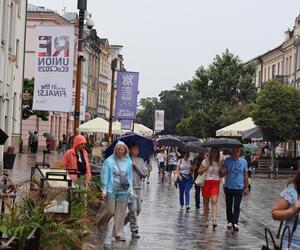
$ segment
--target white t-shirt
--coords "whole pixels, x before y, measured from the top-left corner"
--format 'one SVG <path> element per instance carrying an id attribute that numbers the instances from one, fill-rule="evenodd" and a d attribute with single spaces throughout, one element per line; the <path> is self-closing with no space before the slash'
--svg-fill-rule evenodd
<path id="1" fill-rule="evenodd" d="M 171 165 L 176 165 L 177 163 L 177 154 L 175 152 L 171 152 L 168 157 L 168 164 Z"/>
<path id="2" fill-rule="evenodd" d="M 180 159 L 177 164 L 179 167 L 179 171 L 181 174 L 185 174 L 187 175 L 191 173 L 191 169 L 192 165 L 190 160 Z"/>
<path id="3" fill-rule="evenodd" d="M 158 153 L 156 157 L 158 159 L 159 163 L 164 162 L 165 162 L 165 155 L 161 153 Z"/>
<path id="4" fill-rule="evenodd" d="M 206 174 L 206 180 L 220 180 L 220 176 L 219 172 L 220 170 L 220 166 L 218 162 L 214 161 L 213 161 L 211 166 L 209 166 L 209 162 L 208 159 L 204 159 L 202 163 L 202 164 L 204 167 L 208 167 Z"/>

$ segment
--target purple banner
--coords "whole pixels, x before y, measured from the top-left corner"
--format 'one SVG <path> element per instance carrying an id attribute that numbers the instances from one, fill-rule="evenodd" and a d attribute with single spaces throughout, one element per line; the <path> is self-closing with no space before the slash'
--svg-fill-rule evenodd
<path id="1" fill-rule="evenodd" d="M 135 120 L 136 116 L 137 102 L 138 89 L 139 73 L 137 72 L 128 72 L 120 71 L 118 72 L 117 81 L 117 90 L 116 105 L 116 109 L 115 118 L 121 120 Z"/>
<path id="2" fill-rule="evenodd" d="M 131 131 L 132 129 L 132 120 L 122 120 L 120 121 L 121 123 L 121 130 L 126 130 Z"/>

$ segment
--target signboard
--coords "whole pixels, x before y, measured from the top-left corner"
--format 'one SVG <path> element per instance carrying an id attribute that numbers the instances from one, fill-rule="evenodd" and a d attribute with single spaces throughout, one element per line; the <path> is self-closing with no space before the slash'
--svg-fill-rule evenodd
<path id="1" fill-rule="evenodd" d="M 127 131 L 125 130 L 130 131 L 132 130 L 132 120 L 123 120 L 119 121 L 121 122 L 121 130 Z"/>
<path id="2" fill-rule="evenodd" d="M 80 121 L 85 121 L 86 119 L 86 110 L 87 94 L 87 89 L 85 88 L 81 88 L 80 103 Z M 75 89 L 73 89 L 73 94 L 72 105 L 71 112 L 74 113 L 75 109 Z"/>
<path id="3" fill-rule="evenodd" d="M 57 25 L 47 26 L 43 25 L 41 26 L 36 26 L 36 35 L 35 39 L 37 44 L 36 46 L 35 59 L 35 77 L 33 103 L 33 110 L 68 112 L 70 111 L 72 103 L 73 64 L 74 52 L 74 26 L 68 26 Z"/>
<path id="4" fill-rule="evenodd" d="M 135 72 L 126 72 L 120 71 L 119 73 L 118 71 L 117 82 L 117 90 L 115 118 L 121 120 L 135 120 L 136 116 L 137 103 L 138 87 L 139 73 Z"/>
<path id="5" fill-rule="evenodd" d="M 164 110 L 155 110 L 155 123 L 154 130 L 157 132 L 163 131 L 164 129 Z"/>

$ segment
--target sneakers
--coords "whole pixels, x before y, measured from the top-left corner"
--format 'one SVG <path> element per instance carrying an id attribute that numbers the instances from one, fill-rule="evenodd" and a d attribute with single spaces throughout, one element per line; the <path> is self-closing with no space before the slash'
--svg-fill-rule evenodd
<path id="1" fill-rule="evenodd" d="M 233 224 L 232 223 L 228 223 L 227 225 L 227 229 L 230 230 L 232 230 Z"/>
<path id="2" fill-rule="evenodd" d="M 132 231 L 132 233 L 131 237 L 137 239 L 141 238 L 140 237 L 139 232 L 138 234 L 138 230 L 134 230 L 136 231 Z"/>
<path id="3" fill-rule="evenodd" d="M 200 212 L 200 208 L 198 207 L 194 209 L 198 212 L 199 210 Z"/>
<path id="4" fill-rule="evenodd" d="M 115 239 L 117 241 L 124 241 L 122 242 L 126 241 L 125 237 L 123 236 L 116 236 Z"/>
<path id="5" fill-rule="evenodd" d="M 235 232 L 239 231 L 239 227 L 238 224 L 234 224 L 233 227 L 233 231 L 237 231 Z"/>
<path id="6" fill-rule="evenodd" d="M 189 212 L 190 208 L 188 205 L 186 208 L 186 212 Z"/>

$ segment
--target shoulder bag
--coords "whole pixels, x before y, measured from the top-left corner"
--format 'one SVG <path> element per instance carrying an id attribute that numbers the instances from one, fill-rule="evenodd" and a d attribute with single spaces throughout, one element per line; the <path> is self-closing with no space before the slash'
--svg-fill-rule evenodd
<path id="1" fill-rule="evenodd" d="M 127 177 L 123 175 L 120 167 L 117 161 L 115 160 L 117 166 L 119 171 L 120 177 L 120 185 L 122 189 L 127 190 L 129 189 L 130 185 L 127 178 L 125 178 Z"/>
<path id="2" fill-rule="evenodd" d="M 195 180 L 195 185 L 200 186 L 198 187 L 203 187 L 206 179 L 207 171 L 204 172 L 204 173 L 200 175 L 200 173 Z"/>

